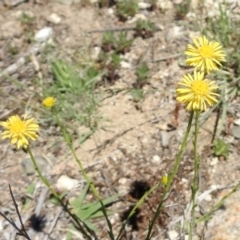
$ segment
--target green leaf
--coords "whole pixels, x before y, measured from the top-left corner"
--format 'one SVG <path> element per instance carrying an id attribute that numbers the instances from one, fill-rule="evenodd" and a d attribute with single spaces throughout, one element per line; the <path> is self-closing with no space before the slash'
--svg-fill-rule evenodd
<path id="1" fill-rule="evenodd" d="M 32 182 L 27 188 L 26 191 L 27 194 L 33 194 L 35 189 L 35 183 Z"/>
<path id="2" fill-rule="evenodd" d="M 220 139 L 216 139 L 213 144 L 213 153 L 217 156 L 222 156 L 226 158 L 229 156 L 229 145 L 225 143 L 225 142 Z"/>

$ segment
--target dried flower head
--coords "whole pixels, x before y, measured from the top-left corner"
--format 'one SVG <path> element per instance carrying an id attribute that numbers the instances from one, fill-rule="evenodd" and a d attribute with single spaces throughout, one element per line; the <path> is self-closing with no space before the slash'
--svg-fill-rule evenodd
<path id="1" fill-rule="evenodd" d="M 222 66 L 220 62 L 225 62 L 225 55 L 223 51 L 222 50 L 222 46 L 217 42 L 210 41 L 204 36 L 193 40 L 195 46 L 189 44 L 185 53 L 189 57 L 186 61 L 187 64 L 191 66 L 196 67 L 195 68 L 208 73 L 212 70 L 218 70 L 218 65 Z"/>
<path id="2" fill-rule="evenodd" d="M 215 92 L 218 88 L 214 81 L 211 81 L 207 79 L 204 79 L 204 74 L 205 73 L 201 72 L 194 71 L 194 75 L 189 75 L 191 74 L 184 75 L 182 80 L 178 83 L 178 86 L 176 91 L 177 95 L 177 100 L 187 105 L 187 110 L 197 110 L 204 111 L 209 107 L 213 105 L 218 101 L 217 98 L 220 95 Z"/>
<path id="3" fill-rule="evenodd" d="M 27 116 L 26 114 L 23 120 L 17 115 L 16 115 L 9 117 L 8 121 L 2 122 L 0 124 L 6 129 L 5 131 L 1 133 L 2 137 L 2 139 L 10 138 L 11 145 L 12 144 L 16 144 L 18 149 L 22 147 L 26 149 L 29 144 L 28 139 L 35 140 L 36 140 L 38 136 L 37 133 L 39 130 L 39 126 L 34 118 L 30 118 L 26 120 Z"/>
<path id="4" fill-rule="evenodd" d="M 53 97 L 48 97 L 44 99 L 42 103 L 46 108 L 52 108 L 56 103 L 56 99 Z"/>

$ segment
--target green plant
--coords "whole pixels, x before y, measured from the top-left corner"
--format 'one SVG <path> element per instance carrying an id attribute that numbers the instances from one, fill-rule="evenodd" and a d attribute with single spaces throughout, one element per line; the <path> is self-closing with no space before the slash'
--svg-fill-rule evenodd
<path id="1" fill-rule="evenodd" d="M 8 48 L 8 52 L 12 55 L 17 55 L 19 52 L 19 47 L 15 45 L 9 45 Z"/>
<path id="2" fill-rule="evenodd" d="M 148 0 L 148 3 L 151 5 L 150 10 L 153 11 L 157 9 L 157 0 Z"/>
<path id="3" fill-rule="evenodd" d="M 23 207 L 24 209 L 28 209 L 30 206 L 30 204 L 32 200 L 30 197 L 34 192 L 35 190 L 35 182 L 34 184 L 33 182 L 29 184 L 26 190 L 26 195 L 23 202 Z"/>
<path id="4" fill-rule="evenodd" d="M 120 32 L 117 39 L 116 40 L 116 51 L 117 53 L 121 53 L 123 54 L 131 50 L 130 49 L 130 48 L 134 40 L 135 39 L 128 39 L 128 33 L 125 31 L 121 31 L 123 32 Z"/>
<path id="5" fill-rule="evenodd" d="M 137 82 L 135 86 L 137 88 L 142 88 L 148 81 L 150 71 L 146 63 L 144 61 L 142 64 L 141 63 L 137 69 L 136 68 L 135 74 L 137 78 Z"/>
<path id="6" fill-rule="evenodd" d="M 111 55 L 104 52 L 101 52 L 99 55 L 99 60 L 98 58 L 97 64 L 98 64 L 100 69 L 104 69 L 105 71 L 105 75 L 104 73 L 103 79 L 107 80 L 110 83 L 114 83 L 118 78 L 117 70 L 119 69 L 121 60 L 120 55 L 115 52 L 114 51 Z"/>
<path id="7" fill-rule="evenodd" d="M 182 0 L 184 1 L 180 1 L 182 2 L 178 4 L 175 4 L 175 19 L 178 20 L 182 20 L 184 19 L 186 15 L 189 11 L 191 0 Z"/>
<path id="8" fill-rule="evenodd" d="M 22 13 L 22 14 L 19 19 L 23 27 L 24 31 L 25 41 L 26 39 L 27 43 L 32 43 L 34 39 L 34 33 L 36 28 L 35 24 L 36 25 L 35 17 L 31 15 L 26 13 Z"/>
<path id="9" fill-rule="evenodd" d="M 219 4 L 219 12 L 220 14 L 214 17 L 208 18 L 206 23 L 201 30 L 204 35 L 210 37 L 214 36 L 214 38 L 222 44 L 225 50 L 226 54 L 226 63 L 223 64 L 224 71 L 213 75 L 215 78 L 220 79 L 222 87 L 221 102 L 220 106 L 221 108 L 219 112 L 221 114 L 219 124 L 220 122 L 220 126 L 217 130 L 216 137 L 219 138 L 224 125 L 227 113 L 228 106 L 227 106 L 226 98 L 230 103 L 236 96 L 240 95 L 240 86 L 239 82 L 240 76 L 240 54 L 239 56 L 240 43 L 238 39 L 240 38 L 240 32 L 235 30 L 240 27 L 240 23 L 239 19 L 234 19 L 228 14 L 226 9 L 224 8 L 222 4 Z"/>
<path id="10" fill-rule="evenodd" d="M 214 155 L 219 156 L 224 156 L 222 157 L 227 158 L 229 155 L 229 145 L 225 143 L 225 142 L 220 139 L 216 139 L 213 144 L 213 151 Z"/>
<path id="11" fill-rule="evenodd" d="M 122 0 L 124 1 L 120 1 L 117 3 L 117 7 L 116 12 L 118 17 L 121 21 L 125 21 L 130 17 L 134 17 L 138 10 L 138 4 L 136 0 L 132 0 L 126 1 L 128 0 Z"/>
<path id="12" fill-rule="evenodd" d="M 22 24 L 31 25 L 32 25 L 35 19 L 35 17 L 31 15 L 26 13 L 22 13 L 22 15 L 20 17 L 20 21 Z"/>
<path id="13" fill-rule="evenodd" d="M 154 36 L 154 32 L 156 31 L 156 27 L 154 23 L 148 20 L 143 20 L 139 19 L 136 23 L 136 26 L 134 36 L 137 37 L 139 36 L 145 39 L 145 38 L 149 38 Z"/>
<path id="14" fill-rule="evenodd" d="M 98 122 L 100 118 L 97 114 L 97 109 L 98 105 L 99 97 L 95 92 L 95 86 L 101 79 L 104 74 L 104 72 L 97 69 L 92 66 L 77 71 L 75 67 L 69 64 L 62 60 L 53 60 L 51 66 L 52 71 L 54 79 L 52 83 L 46 86 L 42 84 L 44 96 L 54 96 L 57 100 L 58 104 L 57 104 L 60 117 L 67 123 L 68 122 L 73 120 L 77 120 L 80 124 L 84 125 L 89 128 L 93 131 L 97 128 Z M 71 129 L 74 127 L 71 125 L 66 126 Z M 49 115 L 48 121 L 52 120 L 51 119 L 51 115 Z"/>
<path id="15" fill-rule="evenodd" d="M 114 49 L 115 48 L 114 45 L 116 41 L 116 39 L 113 31 L 108 31 L 104 33 L 102 40 L 102 46 L 101 46 L 103 51 L 108 52 Z"/>
<path id="16" fill-rule="evenodd" d="M 115 5 L 116 3 L 116 1 L 114 0 L 100 0 L 99 3 L 98 2 L 100 8 L 109 7 L 111 7 Z"/>
<path id="17" fill-rule="evenodd" d="M 87 193 L 89 189 L 89 185 L 87 184 L 79 196 L 71 201 L 70 200 L 70 204 L 72 208 L 72 212 L 83 222 L 87 225 L 87 227 L 93 231 L 97 231 L 97 228 L 90 222 L 90 218 L 91 219 L 104 216 L 102 211 L 102 207 L 100 202 L 99 201 L 88 203 L 84 203 Z M 110 204 L 117 200 L 117 196 L 110 196 L 110 197 L 103 199 L 102 202 L 105 206 Z M 111 214 L 108 210 L 108 215 Z"/>
<path id="18" fill-rule="evenodd" d="M 133 85 L 133 89 L 131 91 L 132 97 L 133 95 L 133 100 L 137 102 L 144 98 L 144 93 L 143 89 L 142 89 L 144 85 L 148 82 L 149 73 L 150 73 L 149 69 L 146 63 L 142 62 L 138 67 L 135 72 L 136 77 L 137 77 L 136 81 Z"/>
<path id="19" fill-rule="evenodd" d="M 209 18 L 208 17 L 206 26 L 202 31 L 206 36 L 210 36 L 214 35 L 214 36 L 218 41 L 222 43 L 223 47 L 226 49 L 228 49 L 227 54 L 227 67 L 233 70 L 233 76 L 229 75 L 229 81 L 233 81 L 234 79 L 239 77 L 240 71 L 240 58 L 239 54 L 237 50 L 240 49 L 240 44 L 239 40 L 240 36 L 240 32 L 235 30 L 240 28 L 240 23 L 239 19 L 232 19 L 227 12 L 226 9 L 223 8 L 221 4 L 219 4 L 219 9 L 220 15 L 215 17 L 216 18 Z"/>
<path id="20" fill-rule="evenodd" d="M 105 78 L 106 78 L 108 82 L 113 83 L 119 78 L 118 74 L 117 73 L 118 68 L 119 70 L 121 59 L 119 55 L 120 54 L 118 54 L 114 52 L 115 53 L 111 54 L 109 62 L 105 65 L 106 70 L 107 68 L 107 74 L 106 72 Z"/>
<path id="21" fill-rule="evenodd" d="M 131 94 L 133 98 L 134 103 L 135 102 L 138 102 L 144 98 L 144 94 L 143 89 L 139 88 L 137 89 L 133 89 L 131 90 Z"/>

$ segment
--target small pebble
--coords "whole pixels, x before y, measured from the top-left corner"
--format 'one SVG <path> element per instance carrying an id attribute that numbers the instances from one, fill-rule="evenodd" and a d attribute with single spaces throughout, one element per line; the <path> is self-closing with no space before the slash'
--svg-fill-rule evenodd
<path id="1" fill-rule="evenodd" d="M 170 230 L 170 232 L 169 230 L 167 234 L 169 239 L 170 240 L 177 240 L 179 234 L 177 234 L 179 233 L 174 230 Z"/>
<path id="2" fill-rule="evenodd" d="M 52 28 L 48 27 L 44 27 L 35 34 L 35 41 L 40 42 L 45 42 L 49 40 L 52 36 L 53 35 L 53 31 Z"/>
<path id="3" fill-rule="evenodd" d="M 166 147 L 165 148 L 169 146 L 169 133 L 166 131 L 160 131 L 160 135 L 162 147 Z"/>
<path id="4" fill-rule="evenodd" d="M 240 117 L 239 119 L 235 119 L 234 122 L 235 125 L 240 126 Z"/>
<path id="5" fill-rule="evenodd" d="M 151 4 L 144 2 L 139 2 L 138 4 L 138 8 L 143 10 L 148 9 L 151 7 Z"/>
<path id="6" fill-rule="evenodd" d="M 162 158 L 161 160 L 160 156 L 156 155 L 155 154 L 152 158 L 151 162 L 154 164 L 158 165 L 159 164 L 162 162 Z"/>
<path id="7" fill-rule="evenodd" d="M 57 24 L 61 22 L 61 17 L 55 13 L 52 13 L 48 18 L 47 20 L 52 23 Z"/>
<path id="8" fill-rule="evenodd" d="M 211 161 L 209 165 L 212 166 L 216 165 L 218 162 L 218 158 L 216 157 L 214 157 Z"/>
<path id="9" fill-rule="evenodd" d="M 240 138 L 240 126 L 236 125 L 233 125 L 231 131 L 232 135 L 236 138 Z"/>
<path id="10" fill-rule="evenodd" d="M 23 160 L 21 164 L 25 173 L 28 175 L 31 175 L 35 173 L 36 171 L 33 165 L 31 158 L 27 158 L 23 159 Z M 38 156 L 36 156 L 35 159 L 41 172 L 44 173 L 47 169 L 49 165 L 46 160 L 45 158 Z"/>
<path id="11" fill-rule="evenodd" d="M 74 179 L 71 178 L 66 175 L 61 175 L 58 179 L 56 184 L 56 188 L 60 191 L 68 191 L 76 188 L 78 184 L 78 180 Z"/>
<path id="12" fill-rule="evenodd" d="M 123 61 L 122 60 L 120 64 L 122 68 L 126 69 L 130 69 L 131 68 L 131 64 L 127 62 Z"/>
<path id="13" fill-rule="evenodd" d="M 118 181 L 119 184 L 123 185 L 127 183 L 128 179 L 126 178 L 120 178 Z"/>

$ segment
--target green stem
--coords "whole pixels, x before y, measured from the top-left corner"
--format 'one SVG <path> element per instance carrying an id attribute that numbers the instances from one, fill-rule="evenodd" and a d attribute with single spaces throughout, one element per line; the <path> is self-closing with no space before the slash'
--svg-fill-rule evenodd
<path id="1" fill-rule="evenodd" d="M 211 214 L 217 210 L 224 204 L 225 200 L 238 190 L 240 186 L 240 182 L 234 186 L 232 190 L 226 195 L 216 204 L 206 213 L 201 217 L 196 220 L 196 224 L 200 222 L 208 220 L 210 218 Z"/>
<path id="2" fill-rule="evenodd" d="M 115 240 L 112 229 L 111 221 L 110 223 L 105 207 L 99 194 L 92 181 L 88 176 L 85 171 L 81 162 L 77 156 L 72 144 L 72 142 L 67 132 L 58 115 L 55 113 L 56 118 L 57 122 L 60 127 L 63 134 L 64 139 L 70 149 L 71 152 L 74 158 L 77 163 L 80 170 L 83 175 L 83 176 L 89 185 L 93 193 L 97 198 L 101 205 L 103 213 L 108 225 L 109 229 L 108 233 L 111 239 L 114 240 Z"/>
<path id="3" fill-rule="evenodd" d="M 192 192 L 192 203 L 191 216 L 190 227 L 189 236 L 189 240 L 192 240 L 193 235 L 195 226 L 195 214 L 196 200 L 196 196 L 199 186 L 198 186 L 199 168 L 199 157 L 197 151 L 197 143 L 199 128 L 199 121 L 200 111 L 196 111 L 195 119 L 195 123 L 194 142 L 193 141 L 194 148 L 194 174 L 192 186 L 191 188 Z"/>
<path id="4" fill-rule="evenodd" d="M 116 240 L 119 240 L 121 238 L 123 230 L 125 229 L 126 224 L 127 224 L 129 219 L 132 217 L 136 210 L 138 208 L 142 205 L 148 196 L 156 189 L 161 185 L 161 182 L 158 183 L 152 187 L 149 191 L 145 192 L 145 193 L 138 201 L 134 206 L 129 214 L 127 218 L 122 225 L 119 232 L 117 237 Z"/>
<path id="5" fill-rule="evenodd" d="M 91 240 L 91 236 L 88 235 L 88 234 L 82 226 L 79 221 L 79 220 L 76 215 L 72 214 L 71 212 L 63 202 L 59 196 L 56 192 L 52 187 L 50 183 L 47 178 L 44 177 L 38 166 L 34 156 L 32 152 L 30 147 L 28 145 L 27 149 L 27 153 L 28 152 L 30 156 L 35 169 L 43 183 L 44 183 L 54 196 L 61 205 L 63 207 L 64 211 L 68 213 L 73 220 L 74 220 L 78 227 L 87 238 L 87 239 Z"/>
<path id="6" fill-rule="evenodd" d="M 194 115 L 194 111 L 191 111 L 186 132 L 180 148 L 176 158 L 172 172 L 169 175 L 168 181 L 158 206 L 157 209 L 157 210 L 149 226 L 148 233 L 146 239 L 146 240 L 150 240 L 152 235 L 152 230 L 155 222 L 161 211 L 163 207 L 163 203 L 172 186 L 172 183 L 174 178 L 178 171 L 179 166 L 183 152 L 186 148 L 187 144 L 187 142 L 190 132 L 192 124 L 193 117 Z"/>

